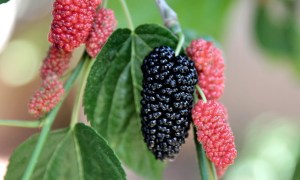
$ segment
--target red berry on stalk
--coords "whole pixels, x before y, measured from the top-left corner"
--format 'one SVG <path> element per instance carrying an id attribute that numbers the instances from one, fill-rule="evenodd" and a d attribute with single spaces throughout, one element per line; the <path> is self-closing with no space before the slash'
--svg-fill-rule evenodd
<path id="1" fill-rule="evenodd" d="M 50 46 L 47 56 L 44 60 L 41 69 L 41 75 L 42 79 L 46 79 L 45 78 L 54 74 L 55 74 L 59 77 L 61 77 L 69 67 L 70 65 L 70 61 L 72 54 L 72 53 L 64 51 L 64 50 L 56 48 L 55 46 Z"/>
<path id="2" fill-rule="evenodd" d="M 45 80 L 43 80 L 42 84 L 39 90 L 36 91 L 30 100 L 29 104 L 28 105 L 28 109 L 29 113 L 33 115 L 35 117 L 40 117 L 52 110 L 59 102 L 64 94 L 64 90 L 62 82 L 60 81 L 56 75 L 51 75 L 53 76 L 47 76 Z"/>
<path id="3" fill-rule="evenodd" d="M 95 17 L 93 25 L 89 35 L 86 42 L 86 47 L 87 51 L 91 57 L 95 58 L 102 48 L 111 34 L 112 34 L 116 27 L 117 23 L 113 10 L 101 8 L 97 13 Z"/>
<path id="4" fill-rule="evenodd" d="M 50 32 L 48 38 L 49 41 L 54 44 L 57 48 L 62 49 L 69 52 L 73 51 L 73 49 L 77 47 L 82 43 L 84 43 L 91 29 L 97 6 L 101 3 L 101 0 L 55 0 L 53 5 L 53 9 L 52 16 L 53 14 L 53 19 Z"/>
<path id="5" fill-rule="evenodd" d="M 218 170 L 219 174 L 223 173 L 229 165 L 233 164 L 236 157 L 237 153 L 234 141 L 234 137 L 228 122 L 228 116 L 226 108 L 220 103 L 216 101 L 209 101 L 205 103 L 201 100 L 199 100 L 194 107 L 192 111 L 192 118 L 195 126 L 197 130 L 197 137 L 198 141 L 202 144 L 207 156 L 215 165 Z"/>
<path id="6" fill-rule="evenodd" d="M 222 52 L 214 46 L 212 42 L 206 41 L 202 39 L 198 39 L 191 42 L 191 44 L 187 47 L 186 51 L 188 55 L 194 62 L 197 70 L 198 76 L 198 85 L 200 86 L 208 100 L 218 100 L 222 95 L 224 91 L 224 84 L 225 80 L 224 71 L 224 60 L 222 56 Z"/>

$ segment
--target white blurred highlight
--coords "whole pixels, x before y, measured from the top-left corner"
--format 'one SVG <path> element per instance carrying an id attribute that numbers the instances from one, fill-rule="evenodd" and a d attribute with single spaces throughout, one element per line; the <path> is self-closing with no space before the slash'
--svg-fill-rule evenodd
<path id="1" fill-rule="evenodd" d="M 5 159 L 1 159 L 0 157 L 0 179 L 4 179 L 5 173 L 6 173 L 6 169 L 8 164 L 8 161 Z"/>
<path id="2" fill-rule="evenodd" d="M 0 56 L 0 79 L 8 85 L 13 86 L 20 86 L 32 81 L 32 79 L 36 77 L 41 64 L 41 60 L 43 57 L 39 51 L 38 47 L 34 44 L 29 41 L 18 39 L 20 40 L 14 40 L 9 43 L 5 49 L 5 50 Z"/>
<path id="3" fill-rule="evenodd" d="M 0 22 L 1 26 L 0 31 L 0 53 L 1 53 L 10 37 L 11 33 L 12 33 L 15 22 L 16 16 L 16 2 L 15 0 L 11 0 L 7 3 L 1 4 L 0 7 Z"/>

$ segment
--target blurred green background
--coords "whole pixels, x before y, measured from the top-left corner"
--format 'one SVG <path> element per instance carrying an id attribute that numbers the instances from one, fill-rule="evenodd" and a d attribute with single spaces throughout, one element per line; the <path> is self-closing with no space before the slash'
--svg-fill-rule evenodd
<path id="1" fill-rule="evenodd" d="M 226 84 L 225 93 L 222 101 L 227 107 L 229 111 L 229 120 L 236 138 L 236 143 L 238 150 L 238 157 L 235 164 L 229 168 L 224 178 L 230 180 L 279 180 L 300 179 L 300 88 L 300 0 L 191 0 L 187 1 L 173 0 L 166 1 L 172 6 L 177 13 L 181 24 L 187 35 L 187 39 L 203 37 L 210 37 L 219 42 L 226 57 Z M 27 105 L 28 99 L 34 90 L 38 87 L 40 80 L 38 76 L 39 68 L 48 48 L 47 36 L 51 19 L 52 0 L 12 0 L 8 3 L 0 6 L 0 119 L 32 119 L 27 112 Z M 170 163 L 165 173 L 165 179 L 199 179 L 199 175 L 193 143 L 191 135 L 175 162 Z M 0 179 L 6 171 L 7 159 L 17 145 L 31 135 L 36 130 L 0 127 Z M 155 23 L 162 24 L 160 16 L 154 0 L 127 0 L 134 22 L 135 26 L 145 23 Z M 67 125 L 73 100 L 71 93 L 57 119 L 54 128 L 63 127 Z M 126 27 L 126 21 L 118 1 L 109 1 L 107 5 L 115 11 L 120 27 Z M 128 171 L 128 179 L 142 179 Z M 81 46 L 74 57 L 74 64 L 83 48 Z"/>

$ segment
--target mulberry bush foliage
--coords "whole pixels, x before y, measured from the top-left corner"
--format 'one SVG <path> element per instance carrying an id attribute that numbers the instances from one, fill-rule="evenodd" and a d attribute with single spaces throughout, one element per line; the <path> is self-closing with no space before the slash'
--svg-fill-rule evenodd
<path id="1" fill-rule="evenodd" d="M 206 167 L 199 167 L 202 180 L 210 179 L 207 174 L 217 179 L 216 170 L 220 177 L 233 162 L 237 154 L 234 143 L 234 138 L 229 125 L 227 111 L 217 101 L 223 93 L 224 87 L 224 61 L 220 50 L 214 47 L 213 43 L 202 39 L 193 40 L 187 48 L 183 46 L 189 42 L 184 40 L 184 35 L 178 22 L 176 13 L 162 0 L 156 0 L 165 26 L 154 24 L 143 24 L 134 28 L 125 0 L 120 0 L 128 23 L 128 28 L 117 28 L 117 20 L 114 9 L 107 9 L 106 4 L 99 0 L 55 0 L 53 6 L 53 18 L 50 29 L 49 36 L 45 37 L 51 44 L 42 64 L 40 72 L 41 86 L 33 95 L 28 104 L 28 110 L 34 117 L 38 118 L 36 127 L 41 127 L 41 132 L 28 139 L 17 148 L 11 157 L 5 180 L 22 179 L 114 179 L 119 180 L 126 179 L 124 167 L 131 169 L 137 174 L 148 179 L 161 179 L 168 160 L 173 160 L 180 154 L 180 150 L 188 137 L 190 126 L 195 126 L 194 136 L 198 154 L 207 154 L 202 157 L 198 156 L 199 163 L 206 161 Z M 61 106 L 78 76 L 81 76 L 72 115 L 69 128 L 52 131 L 50 129 Z M 85 51 L 74 69 L 70 69 L 73 51 L 81 45 L 85 46 Z M 79 111 L 81 104 L 81 99 L 88 124 L 79 123 Z"/>

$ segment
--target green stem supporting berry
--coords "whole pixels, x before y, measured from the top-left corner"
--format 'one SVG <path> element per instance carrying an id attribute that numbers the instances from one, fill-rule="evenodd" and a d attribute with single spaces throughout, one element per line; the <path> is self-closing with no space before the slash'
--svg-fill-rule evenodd
<path id="1" fill-rule="evenodd" d="M 179 38 L 179 40 L 175 51 L 175 55 L 178 56 L 181 50 L 184 43 L 185 37 L 183 33 L 181 32 L 177 34 Z"/>
<path id="2" fill-rule="evenodd" d="M 194 134 L 194 143 L 195 143 L 198 160 L 199 165 L 200 169 L 200 173 L 201 177 L 202 180 L 217 180 L 217 177 L 214 165 L 211 162 L 207 157 L 204 150 L 202 144 L 198 142 L 197 137 L 196 131 L 197 132 L 195 126 L 193 130 Z"/>
<path id="3" fill-rule="evenodd" d="M 175 55 L 178 56 L 181 50 L 184 43 L 185 38 L 183 33 L 179 22 L 177 16 L 176 12 L 167 4 L 165 0 L 156 0 L 156 3 L 160 11 L 161 16 L 163 20 L 165 26 L 169 29 L 176 35 L 177 35 L 179 39 L 178 42 L 175 52 Z"/>
<path id="4" fill-rule="evenodd" d="M 81 102 L 83 95 L 86 83 L 87 78 L 91 67 L 94 61 L 92 61 L 88 54 L 85 52 L 82 58 L 83 59 L 87 62 L 84 65 L 83 70 L 81 76 L 80 89 L 78 94 L 76 97 L 75 102 L 73 108 L 71 119 L 70 127 L 72 128 L 75 127 L 75 126 L 78 121 L 78 116 L 80 109 L 82 103 Z"/>
<path id="5" fill-rule="evenodd" d="M 42 149 L 43 148 L 56 116 L 63 102 L 63 100 L 61 100 L 59 104 L 42 119 L 43 122 L 44 120 L 44 124 L 41 132 L 35 149 L 31 157 L 26 170 L 22 179 L 25 180 L 29 180 L 34 170 Z M 88 62 L 86 61 L 81 60 L 68 79 L 65 84 L 64 87 L 66 94 L 67 95 L 81 71 L 84 65 L 84 64 Z"/>
<path id="6" fill-rule="evenodd" d="M 196 84 L 196 88 L 202 99 L 204 103 L 207 103 L 207 100 L 205 95 L 201 88 L 197 85 Z"/>

